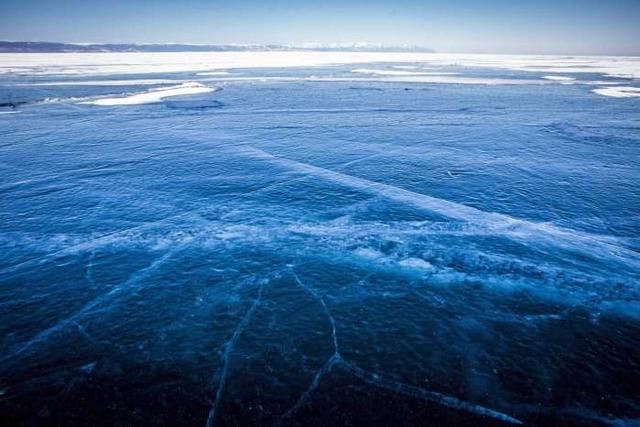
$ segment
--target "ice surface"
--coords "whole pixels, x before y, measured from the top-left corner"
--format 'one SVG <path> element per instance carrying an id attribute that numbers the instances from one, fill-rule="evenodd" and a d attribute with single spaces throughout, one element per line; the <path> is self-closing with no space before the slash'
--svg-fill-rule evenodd
<path id="1" fill-rule="evenodd" d="M 443 72 L 434 72 L 416 71 L 394 70 L 388 70 L 366 69 L 354 69 L 350 71 L 353 73 L 373 75 L 390 76 L 426 76 L 433 75 L 437 76 L 448 75 L 455 75 L 459 73 Z"/>
<path id="2" fill-rule="evenodd" d="M 103 106 L 128 105 L 145 104 L 161 102 L 164 98 L 183 95 L 189 95 L 212 92 L 216 89 L 194 82 L 185 82 L 180 85 L 174 86 L 170 86 L 156 89 L 152 89 L 146 92 L 134 94 L 122 97 L 106 98 L 102 98 L 91 101 L 86 101 L 82 103 Z"/>
<path id="3" fill-rule="evenodd" d="M 263 151 L 255 149 L 243 149 L 243 153 L 281 165 L 305 173 L 363 191 L 372 193 L 402 203 L 433 212 L 454 219 L 481 224 L 496 233 L 502 234 L 511 238 L 529 240 L 533 243 L 537 242 L 571 248 L 576 250 L 585 251 L 606 257 L 613 257 L 640 269 L 640 254 L 632 250 L 626 250 L 619 247 L 614 239 L 605 236 L 601 236 L 561 228 L 548 224 L 530 222 L 493 212 L 487 212 L 465 205 L 410 191 L 390 185 L 367 180 L 307 164 L 277 157 Z"/>
<path id="4" fill-rule="evenodd" d="M 67 53 L 45 54 L 0 54 L 0 73 L 25 73 L 37 75 L 100 74 L 166 73 L 194 71 L 206 72 L 239 68 L 305 67 L 337 64 L 400 63 L 405 62 L 418 63 L 429 67 L 458 66 L 559 73 L 600 73 L 616 77 L 632 78 L 640 75 L 640 57 L 609 57 L 530 55 L 486 55 L 474 54 L 354 52 L 177 52 L 173 53 L 101 53 L 87 54 Z"/>
<path id="5" fill-rule="evenodd" d="M 0 55 L 0 171 L 0 418 L 12 425 L 295 425 L 573 425 L 631 424 L 639 418 L 637 352 L 640 345 L 639 98 L 627 97 L 638 87 L 637 58 L 299 52 L 189 54 Z"/>
<path id="6" fill-rule="evenodd" d="M 612 87 L 598 88 L 593 90 L 594 93 L 605 96 L 617 98 L 627 98 L 640 97 L 640 87 L 618 86 Z"/>
<path id="7" fill-rule="evenodd" d="M 179 80 L 161 79 L 131 79 L 129 80 L 68 80 L 56 81 L 36 82 L 20 84 L 17 86 L 137 86 L 150 85 L 173 84 L 179 84 L 184 82 Z"/>
<path id="8" fill-rule="evenodd" d="M 549 75 L 547 76 L 543 76 L 543 78 L 548 80 L 555 81 L 563 83 L 570 83 L 575 81 L 576 79 L 573 77 L 565 76 Z"/>
<path id="9" fill-rule="evenodd" d="M 519 85 L 523 84 L 530 85 L 539 85 L 549 83 L 539 79 L 520 79 L 498 78 L 490 78 L 459 76 L 454 73 L 450 74 L 444 73 L 420 74 L 416 75 L 412 73 L 408 75 L 381 75 L 375 74 L 365 77 L 330 77 L 326 76 L 290 77 L 286 77 L 266 76 L 260 75 L 249 77 L 228 77 L 210 78 L 205 81 L 226 82 L 264 82 L 268 81 L 279 82 L 299 82 L 304 81 L 333 83 L 342 82 L 362 82 L 393 83 L 429 83 L 452 84 L 487 85 Z"/>
<path id="10" fill-rule="evenodd" d="M 209 412 L 207 419 L 206 426 L 210 427 L 214 425 L 216 421 L 216 416 L 219 409 L 220 401 L 223 394 L 228 372 L 231 356 L 237 341 L 244 330 L 249 324 L 254 313 L 260 304 L 266 281 L 261 280 L 258 286 L 257 294 L 253 302 L 240 322 L 229 340 L 224 344 L 223 359 L 223 363 L 221 371 L 219 375 L 218 383 L 214 402 Z"/>
<path id="11" fill-rule="evenodd" d="M 448 75 L 444 72 L 441 76 L 435 73 L 428 75 L 416 75 L 385 77 L 379 77 L 375 76 L 368 79 L 372 81 L 383 82 L 418 83 L 460 84 L 477 85 L 536 85 L 545 84 L 544 80 L 526 79 L 492 78 L 472 77 L 454 75 Z M 334 80 L 339 81 L 339 79 Z"/>
<path id="12" fill-rule="evenodd" d="M 197 73 L 197 75 L 202 76 L 219 76 L 230 75 L 231 73 L 227 71 L 223 71 L 219 70 L 217 71 L 213 71 L 203 72 Z"/>

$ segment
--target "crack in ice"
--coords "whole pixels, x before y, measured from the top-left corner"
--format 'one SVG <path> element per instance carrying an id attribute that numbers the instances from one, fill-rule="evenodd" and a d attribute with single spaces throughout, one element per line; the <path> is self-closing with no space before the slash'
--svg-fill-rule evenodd
<path id="1" fill-rule="evenodd" d="M 503 413 L 444 394 L 424 389 L 420 387 L 414 386 L 387 378 L 379 374 L 364 370 L 352 363 L 342 359 L 340 364 L 345 370 L 369 384 L 411 397 L 433 402 L 448 407 L 503 421 L 512 424 L 523 424 L 522 421 Z"/>
<path id="2" fill-rule="evenodd" d="M 95 298 L 86 304 L 79 310 L 70 316 L 57 322 L 56 324 L 40 332 L 33 337 L 19 348 L 7 355 L 0 358 L 0 363 L 4 363 L 7 360 L 22 354 L 34 345 L 45 342 L 55 333 L 60 331 L 71 325 L 77 325 L 77 320 L 108 299 L 121 292 L 134 286 L 156 270 L 169 260 L 175 253 L 179 249 L 175 249 L 168 252 L 158 259 L 154 260 L 151 264 L 133 274 L 125 281 L 116 286 L 109 291 Z"/>
<path id="3" fill-rule="evenodd" d="M 606 255 L 611 256 L 630 266 L 640 266 L 640 255 L 636 252 L 620 245 L 618 239 L 560 227 L 546 223 L 541 223 L 515 218 L 505 214 L 486 211 L 459 203 L 419 193 L 399 187 L 358 177 L 278 156 L 253 147 L 244 147 L 238 150 L 245 155 L 300 172 L 371 194 L 379 195 L 394 201 L 429 211 L 457 220 L 473 223 L 480 223 L 490 231 L 501 234 L 515 240 L 537 241 L 545 241 L 553 246 L 598 255 Z"/>
<path id="4" fill-rule="evenodd" d="M 286 412 L 281 417 L 276 424 L 276 426 L 280 426 L 285 421 L 289 418 L 306 403 L 318 386 L 322 377 L 327 374 L 338 364 L 343 361 L 339 353 L 335 352 L 317 372 L 308 388 L 304 392 L 298 399 L 294 405 Z"/>
<path id="5" fill-rule="evenodd" d="M 304 284 L 300 279 L 293 269 L 291 271 L 294 278 L 298 285 L 304 289 L 308 293 L 318 301 L 321 305 L 330 323 L 332 331 L 332 340 L 334 352 L 339 355 L 339 350 L 336 329 L 335 321 L 328 308 L 323 298 L 313 289 Z"/>
<path id="6" fill-rule="evenodd" d="M 332 335 L 333 353 L 325 363 L 316 373 L 310 385 L 303 393 L 292 407 L 283 414 L 276 424 L 279 426 L 287 419 L 291 417 L 294 413 L 306 403 L 318 386 L 320 381 L 323 376 L 330 372 L 332 368 L 338 364 L 342 359 L 339 351 L 335 321 L 328 308 L 323 298 L 313 289 L 304 284 L 292 268 L 291 272 L 296 282 L 304 291 L 308 293 L 321 304 L 331 326 Z"/>
<path id="7" fill-rule="evenodd" d="M 226 383 L 231 355 L 234 349 L 236 343 L 240 336 L 244 331 L 251 320 L 255 311 L 261 302 L 264 286 L 268 279 L 262 279 L 258 289 L 257 295 L 252 304 L 243 317 L 234 331 L 231 337 L 224 345 L 223 360 L 223 364 L 219 382 L 217 387 L 215 399 L 207 417 L 206 427 L 212 427 L 214 426 L 220 403 Z"/>
<path id="8" fill-rule="evenodd" d="M 0 270 L 0 274 L 7 274 L 15 272 L 26 267 L 36 267 L 48 261 L 56 258 L 89 250 L 94 251 L 98 248 L 109 244 L 118 239 L 122 239 L 133 233 L 143 231 L 156 226 L 162 225 L 171 221 L 183 218 L 188 218 L 197 221 L 203 222 L 203 219 L 198 215 L 197 210 L 180 213 L 166 217 L 156 221 L 147 222 L 136 226 L 104 234 L 98 237 L 92 238 L 86 241 L 68 246 L 68 247 L 49 253 L 37 258 L 27 260 Z"/>
<path id="9" fill-rule="evenodd" d="M 326 375 L 331 372 L 334 367 L 341 366 L 349 373 L 371 385 L 389 390 L 393 392 L 435 403 L 440 405 L 513 424 L 524 424 L 520 420 L 498 411 L 465 401 L 454 397 L 390 379 L 380 374 L 367 371 L 344 359 L 339 352 L 335 321 L 322 297 L 312 288 L 303 283 L 292 268 L 291 272 L 297 284 L 301 287 L 322 305 L 324 311 L 331 325 L 332 333 L 333 353 L 321 368 L 317 371 L 308 387 L 297 400 L 293 406 L 283 414 L 276 424 L 278 426 L 291 417 L 301 408 L 305 405 L 319 385 L 321 379 Z"/>

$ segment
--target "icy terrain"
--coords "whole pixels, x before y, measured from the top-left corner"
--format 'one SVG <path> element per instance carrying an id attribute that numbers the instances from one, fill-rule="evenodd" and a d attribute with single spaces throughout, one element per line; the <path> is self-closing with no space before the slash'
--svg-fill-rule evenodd
<path id="1" fill-rule="evenodd" d="M 435 425 L 638 425 L 640 415 L 640 58 L 499 56 L 356 52 L 194 52 L 180 53 L 0 54 L 0 419 L 8 425 L 182 425 L 190 426 Z"/>

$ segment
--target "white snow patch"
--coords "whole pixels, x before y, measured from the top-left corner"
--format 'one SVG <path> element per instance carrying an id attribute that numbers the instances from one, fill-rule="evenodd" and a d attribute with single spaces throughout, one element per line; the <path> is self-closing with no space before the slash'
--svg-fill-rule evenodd
<path id="1" fill-rule="evenodd" d="M 636 87 L 622 86 L 616 86 L 614 87 L 609 87 L 593 89 L 592 92 L 596 93 L 600 95 L 611 97 L 621 98 L 625 98 L 640 97 L 640 88 Z"/>
<path id="2" fill-rule="evenodd" d="M 416 269 L 422 269 L 429 270 L 433 269 L 432 264 L 424 260 L 417 258 L 412 257 L 399 261 L 399 265 L 403 267 L 411 268 Z"/>
<path id="3" fill-rule="evenodd" d="M 546 76 L 543 76 L 543 79 L 560 82 L 561 83 L 568 83 L 575 82 L 576 78 L 565 76 L 561 76 L 550 75 Z"/>
<path id="4" fill-rule="evenodd" d="M 46 82 L 24 83 L 18 84 L 15 86 L 121 86 L 148 85 L 171 84 L 179 84 L 183 82 L 182 80 L 156 79 L 138 79 L 136 80 L 97 80 L 75 81 L 52 81 Z"/>
<path id="5" fill-rule="evenodd" d="M 212 76 L 227 75 L 231 74 L 230 72 L 226 71 L 210 71 L 206 72 L 203 72 L 197 73 L 197 75 L 202 76 Z"/>
<path id="6" fill-rule="evenodd" d="M 545 73 L 598 73 L 610 76 L 630 78 L 640 77 L 640 57 L 613 57 L 538 55 L 489 55 L 475 54 L 362 52 L 302 52 L 273 51 L 269 52 L 140 52 L 118 53 L 114 52 L 96 53 L 0 53 L 0 73 L 21 73 L 29 75 L 82 75 L 190 72 L 217 72 L 230 69 L 252 68 L 304 67 L 343 64 L 388 63 L 405 63 L 420 64 L 422 68 L 445 67 L 475 67 L 520 70 Z"/>
<path id="7" fill-rule="evenodd" d="M 380 259 L 385 257 L 386 256 L 382 253 L 373 249 L 369 248 L 361 247 L 353 251 L 353 253 L 357 256 L 368 259 Z"/>
<path id="8" fill-rule="evenodd" d="M 164 98 L 182 95 L 187 95 L 213 92 L 215 89 L 196 82 L 186 82 L 180 85 L 155 89 L 142 93 L 134 94 L 122 97 L 102 98 L 90 101 L 82 102 L 84 104 L 89 104 L 103 106 L 128 105 L 147 104 L 161 102 Z"/>

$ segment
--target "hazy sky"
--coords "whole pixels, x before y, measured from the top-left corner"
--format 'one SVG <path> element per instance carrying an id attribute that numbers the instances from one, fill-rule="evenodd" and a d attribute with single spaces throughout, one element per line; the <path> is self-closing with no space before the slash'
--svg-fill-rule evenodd
<path id="1" fill-rule="evenodd" d="M 366 42 L 388 44 L 413 44 L 433 48 L 441 52 L 609 54 L 640 54 L 640 0 L 398 0 L 392 1 L 364 0 L 327 0 L 321 1 L 271 0 L 185 0 L 179 1 L 157 0 L 0 0 L 0 40 L 17 40 L 76 42 L 116 42 L 152 43 L 173 42 L 198 43 L 274 43 L 287 44 L 347 42 Z"/>

